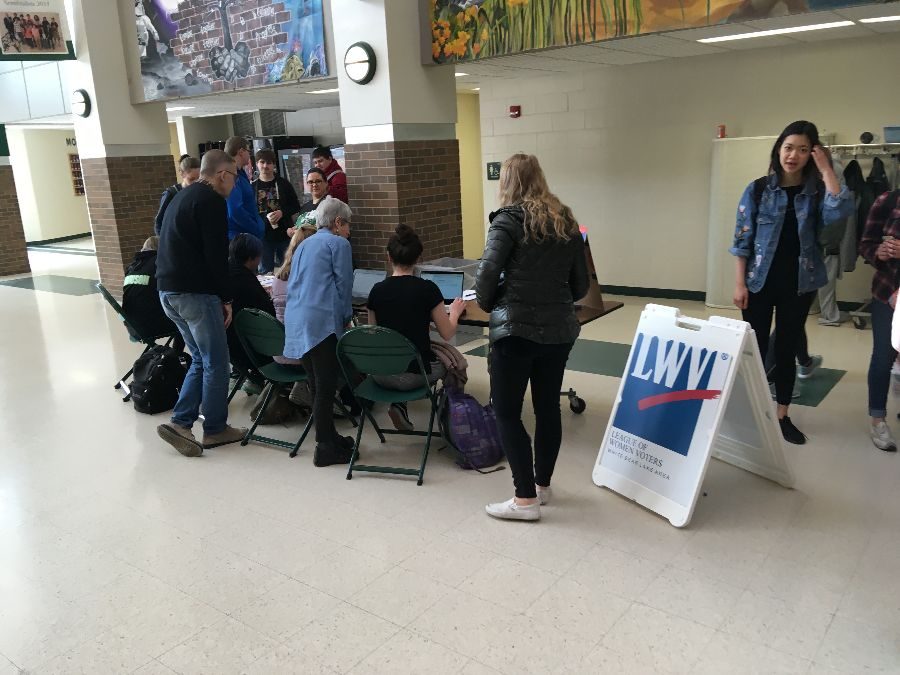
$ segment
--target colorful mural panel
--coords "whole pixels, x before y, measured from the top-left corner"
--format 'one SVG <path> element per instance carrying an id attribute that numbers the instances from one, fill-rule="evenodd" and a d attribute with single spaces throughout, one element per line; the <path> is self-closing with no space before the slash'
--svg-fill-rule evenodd
<path id="1" fill-rule="evenodd" d="M 322 0 L 135 0 L 135 14 L 145 100 L 157 100 L 327 76 Z"/>
<path id="2" fill-rule="evenodd" d="M 733 22 L 739 22 L 789 14 L 798 14 L 871 3 L 866 0 L 431 0 L 432 18 L 432 58 L 437 63 L 474 60 L 547 48 L 584 44 L 614 38 Z"/>

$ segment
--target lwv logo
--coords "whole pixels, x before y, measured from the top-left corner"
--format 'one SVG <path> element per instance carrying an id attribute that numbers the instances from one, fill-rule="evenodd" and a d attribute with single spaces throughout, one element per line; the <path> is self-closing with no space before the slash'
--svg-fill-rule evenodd
<path id="1" fill-rule="evenodd" d="M 678 384 L 682 386 L 679 390 L 650 396 L 639 399 L 637 404 L 640 411 L 654 406 L 678 401 L 715 399 L 720 396 L 721 390 L 699 389 L 701 380 L 708 382 L 710 373 L 718 352 L 689 346 L 683 343 L 670 340 L 664 343 L 656 336 L 649 338 L 643 334 L 630 376 L 672 389 Z M 655 354 L 655 358 L 650 358 L 651 349 Z M 682 374 L 686 368 L 686 381 Z"/>

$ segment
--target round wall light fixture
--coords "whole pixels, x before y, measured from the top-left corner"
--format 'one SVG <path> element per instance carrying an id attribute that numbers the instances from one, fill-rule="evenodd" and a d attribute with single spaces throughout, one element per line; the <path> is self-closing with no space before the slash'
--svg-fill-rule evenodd
<path id="1" fill-rule="evenodd" d="M 344 57 L 344 66 L 347 76 L 354 82 L 361 85 L 369 83 L 374 77 L 376 69 L 376 57 L 373 48 L 367 42 L 358 42 L 351 45 L 347 50 Z"/>

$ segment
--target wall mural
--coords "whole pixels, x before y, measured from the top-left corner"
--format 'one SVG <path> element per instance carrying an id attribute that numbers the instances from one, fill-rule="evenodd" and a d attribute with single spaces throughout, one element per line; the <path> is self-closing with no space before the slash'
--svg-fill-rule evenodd
<path id="1" fill-rule="evenodd" d="M 145 100 L 158 100 L 327 76 L 322 0 L 134 0 L 136 25 Z"/>
<path id="2" fill-rule="evenodd" d="M 732 22 L 739 22 L 775 16 L 827 10 L 863 4 L 870 4 L 872 0 L 431 0 L 432 16 L 432 59 L 438 63 L 472 60 L 539 49 L 588 43 L 613 38 Z"/>

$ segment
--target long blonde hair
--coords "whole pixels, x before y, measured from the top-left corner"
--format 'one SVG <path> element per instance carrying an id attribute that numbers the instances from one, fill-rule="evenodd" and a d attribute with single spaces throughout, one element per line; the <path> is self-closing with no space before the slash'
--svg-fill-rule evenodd
<path id="1" fill-rule="evenodd" d="M 315 226 L 304 225 L 296 228 L 295 232 L 291 239 L 285 252 L 283 262 L 280 268 L 275 272 L 275 277 L 283 281 L 287 281 L 290 274 L 292 258 L 295 250 L 305 238 L 315 233 Z"/>
<path id="2" fill-rule="evenodd" d="M 540 242 L 549 237 L 561 240 L 567 240 L 579 233 L 577 222 L 570 208 L 564 204 L 550 191 L 544 174 L 536 156 L 519 153 L 509 157 L 503 164 L 500 175 L 499 197 L 501 206 L 521 206 L 525 212 L 524 226 L 525 232 L 525 241 L 533 241 Z"/>

